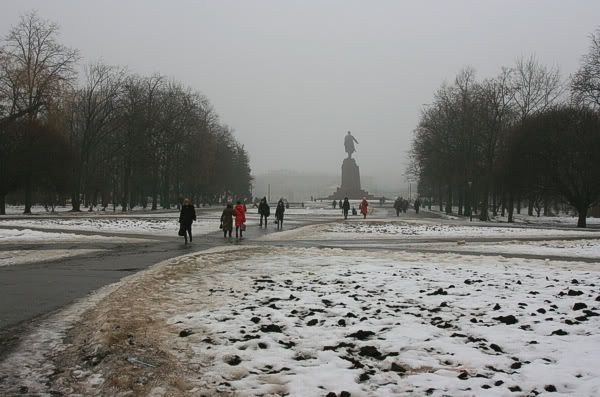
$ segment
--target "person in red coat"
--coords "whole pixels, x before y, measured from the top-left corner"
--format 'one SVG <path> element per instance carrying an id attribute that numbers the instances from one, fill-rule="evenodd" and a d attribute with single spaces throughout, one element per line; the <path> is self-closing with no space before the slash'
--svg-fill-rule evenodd
<path id="1" fill-rule="evenodd" d="M 362 201 L 359 206 L 360 211 L 363 216 L 363 219 L 365 219 L 367 214 L 368 207 L 368 203 L 366 199 L 364 198 L 363 197 Z"/>
<path id="2" fill-rule="evenodd" d="M 238 200 L 235 207 L 234 206 L 233 214 L 235 217 L 235 222 L 236 238 L 242 238 L 242 235 L 245 228 L 246 217 L 245 216 L 245 206 Z"/>

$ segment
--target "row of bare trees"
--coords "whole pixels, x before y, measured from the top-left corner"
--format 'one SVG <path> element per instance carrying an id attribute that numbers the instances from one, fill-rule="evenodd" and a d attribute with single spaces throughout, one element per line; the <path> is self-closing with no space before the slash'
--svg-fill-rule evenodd
<path id="1" fill-rule="evenodd" d="M 457 205 L 459 215 L 472 215 L 476 211 L 480 220 L 489 220 L 491 216 L 506 215 L 512 223 L 514 209 L 520 212 L 522 203 L 527 205 L 529 214 L 551 213 L 552 204 L 567 203 L 579 213 L 578 226 L 585 227 L 588 208 L 600 201 L 600 113 L 600 29 L 592 38 L 589 53 L 583 57 L 580 70 L 566 84 L 562 81 L 558 69 L 544 66 L 533 57 L 520 59 L 511 67 L 503 67 L 496 77 L 477 80 L 473 68 L 465 68 L 456 77 L 452 84 L 444 84 L 436 92 L 432 103 L 424 107 L 413 138 L 409 174 L 419 181 L 419 194 L 436 203 L 441 211 L 451 213 Z"/>
<path id="2" fill-rule="evenodd" d="M 96 63 L 86 66 L 82 79 L 77 76 L 78 52 L 58 43 L 58 26 L 38 17 L 37 13 L 28 13 L 12 28 L 0 47 L 0 215 L 5 213 L 6 198 L 25 203 L 25 213 L 29 213 L 34 202 L 52 204 L 69 199 L 74 211 L 80 211 L 84 207 L 118 205 L 124 211 L 135 206 L 168 208 L 185 196 L 191 197 L 195 202 L 213 202 L 225 196 L 247 196 L 251 181 L 248 155 L 243 146 L 236 141 L 228 127 L 222 124 L 207 98 L 178 82 L 169 80 L 160 75 L 138 76 L 122 68 Z"/>

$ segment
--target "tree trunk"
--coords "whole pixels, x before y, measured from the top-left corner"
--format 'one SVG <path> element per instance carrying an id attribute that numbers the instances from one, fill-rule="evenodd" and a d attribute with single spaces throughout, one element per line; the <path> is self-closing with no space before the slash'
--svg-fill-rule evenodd
<path id="1" fill-rule="evenodd" d="M 488 182 L 484 182 L 481 204 L 481 209 L 479 219 L 481 221 L 486 221 L 488 220 L 489 208 L 489 186 Z"/>
<path id="2" fill-rule="evenodd" d="M 439 207 L 439 211 L 442 212 L 443 210 L 443 201 L 442 197 L 443 197 L 441 184 L 439 185 L 438 186 L 438 193 Z"/>
<path id="3" fill-rule="evenodd" d="M 32 188 L 31 184 L 30 179 L 28 176 L 25 183 L 25 205 L 24 214 L 31 214 L 32 200 Z"/>
<path id="4" fill-rule="evenodd" d="M 445 211 L 446 214 L 451 214 L 452 212 L 452 190 L 450 185 L 448 185 L 447 192 L 447 199 Z"/>
<path id="5" fill-rule="evenodd" d="M 534 203 L 532 199 L 530 197 L 528 200 L 528 216 L 533 216 L 533 211 Z"/>
<path id="6" fill-rule="evenodd" d="M 4 193 L 0 193 L 0 215 L 6 215 L 6 196 Z"/>
<path id="7" fill-rule="evenodd" d="M 580 228 L 586 228 L 586 222 L 588 207 L 586 206 L 582 206 L 578 208 L 577 207 L 578 215 L 578 220 L 577 227 Z"/>
<path id="8" fill-rule="evenodd" d="M 516 201 L 517 209 L 517 214 L 521 215 L 521 198 L 522 197 L 518 196 Z"/>
<path id="9" fill-rule="evenodd" d="M 514 204 L 514 200 L 513 193 L 511 192 L 509 192 L 508 205 L 508 222 L 511 223 L 514 221 L 513 218 Z"/>

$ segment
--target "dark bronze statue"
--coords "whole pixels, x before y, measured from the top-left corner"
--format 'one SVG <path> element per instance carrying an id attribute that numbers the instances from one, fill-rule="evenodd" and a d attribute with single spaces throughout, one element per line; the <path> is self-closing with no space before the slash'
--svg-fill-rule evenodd
<path id="1" fill-rule="evenodd" d="M 352 154 L 356 151 L 354 143 L 358 144 L 358 141 L 352 136 L 350 131 L 349 130 L 347 134 L 345 137 L 344 142 L 345 150 L 348 154 L 348 158 L 351 158 Z"/>

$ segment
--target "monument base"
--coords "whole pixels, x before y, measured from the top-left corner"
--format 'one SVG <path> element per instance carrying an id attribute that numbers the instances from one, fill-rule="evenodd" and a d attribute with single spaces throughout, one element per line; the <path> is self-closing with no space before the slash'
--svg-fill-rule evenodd
<path id="1" fill-rule="evenodd" d="M 368 199 L 373 199 L 374 197 L 364 190 L 361 189 L 360 176 L 359 168 L 356 162 L 353 158 L 347 158 L 343 160 L 342 169 L 342 184 L 335 192 L 327 198 L 338 200 L 346 198 L 350 199 L 361 199 L 364 197 Z"/>

